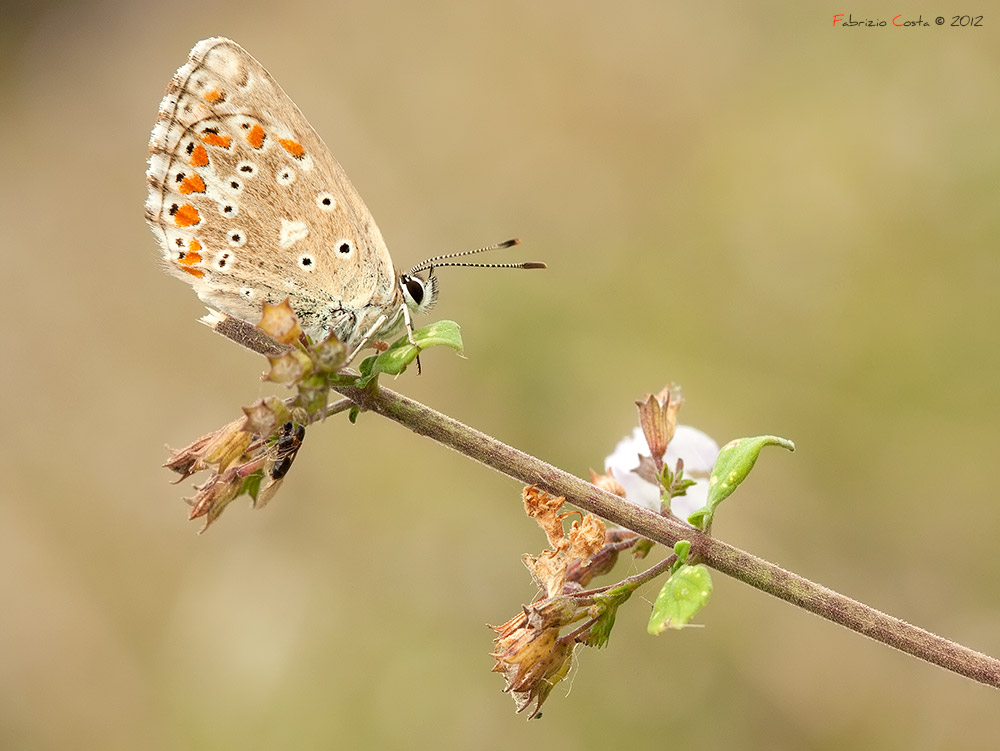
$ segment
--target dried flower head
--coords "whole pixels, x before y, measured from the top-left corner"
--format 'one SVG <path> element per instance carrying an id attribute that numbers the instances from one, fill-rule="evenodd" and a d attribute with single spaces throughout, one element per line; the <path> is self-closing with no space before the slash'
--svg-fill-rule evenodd
<path id="1" fill-rule="evenodd" d="M 582 589 L 596 575 L 611 570 L 620 547 L 633 544 L 638 537 L 633 533 L 608 532 L 602 520 L 592 514 L 581 515 L 576 511 L 559 513 L 566 499 L 553 496 L 534 486 L 524 488 L 523 499 L 527 515 L 534 519 L 545 533 L 552 548 L 523 558 L 539 590 L 535 601 L 501 626 L 492 627 L 497 633 L 496 646 L 491 655 L 497 660 L 492 671 L 503 673 L 506 679 L 505 691 L 512 693 L 518 713 L 532 706 L 531 717 L 536 713 L 555 685 L 568 673 L 576 645 L 588 642 L 590 627 L 598 622 L 600 614 L 595 615 L 595 598 Z M 560 634 L 564 626 L 584 620 L 583 626 L 566 635 Z M 574 514 L 582 516 L 564 530 L 563 521 Z"/>
<path id="2" fill-rule="evenodd" d="M 503 673 L 506 680 L 505 691 L 510 692 L 519 713 L 533 705 L 530 716 L 535 716 L 555 685 L 567 675 L 571 666 L 575 642 L 560 640 L 558 626 L 540 627 L 531 626 L 531 613 L 526 609 L 501 626 L 493 627 L 498 634 L 495 651 L 490 655 L 498 660 L 491 671 Z"/>
<path id="3" fill-rule="evenodd" d="M 196 487 L 196 496 L 187 500 L 192 507 L 191 518 L 206 517 L 206 529 L 234 498 L 244 494 L 253 498 L 255 508 L 263 507 L 277 492 L 304 439 L 305 425 L 325 415 L 331 383 L 346 360 L 346 350 L 334 336 L 317 343 L 306 340 L 287 300 L 279 305 L 264 304 L 262 320 L 256 328 L 242 322 L 244 329 L 241 340 L 248 340 L 250 329 L 274 344 L 273 348 L 259 347 L 272 366 L 264 378 L 296 389 L 296 395 L 287 401 L 269 396 L 243 409 L 243 417 L 173 453 L 165 466 L 180 474 L 182 480 L 199 471 L 208 470 L 213 473 L 206 482 Z"/>
<path id="4" fill-rule="evenodd" d="M 291 306 L 289 299 L 285 298 L 284 302 L 274 305 L 264 302 L 262 306 L 262 317 L 258 327 L 276 341 L 285 345 L 292 345 L 300 341 L 304 335 Z"/>
<path id="5" fill-rule="evenodd" d="M 196 494 L 186 500 L 191 507 L 190 519 L 204 517 L 206 522 L 202 532 L 218 517 L 231 501 L 243 494 L 250 495 L 257 509 L 266 504 L 277 491 L 304 439 L 305 428 L 289 421 L 290 412 L 281 400 L 269 396 L 244 409 L 244 416 L 174 452 L 164 466 L 180 474 L 182 480 L 198 472 L 207 470 L 212 473 L 207 481 L 195 487 Z"/>

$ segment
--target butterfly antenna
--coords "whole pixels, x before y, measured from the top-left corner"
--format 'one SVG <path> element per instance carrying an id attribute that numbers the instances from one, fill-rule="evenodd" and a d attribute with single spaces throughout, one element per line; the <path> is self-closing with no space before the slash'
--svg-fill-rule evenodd
<path id="1" fill-rule="evenodd" d="M 539 262 L 505 263 L 477 263 L 453 262 L 439 263 L 442 261 L 495 250 L 505 249 L 520 244 L 520 240 L 516 238 L 499 243 L 471 250 L 437 256 L 424 260 L 411 269 L 408 274 L 412 275 L 425 270 L 440 267 L 461 267 L 494 268 L 529 269 L 546 268 L 546 264 Z"/>

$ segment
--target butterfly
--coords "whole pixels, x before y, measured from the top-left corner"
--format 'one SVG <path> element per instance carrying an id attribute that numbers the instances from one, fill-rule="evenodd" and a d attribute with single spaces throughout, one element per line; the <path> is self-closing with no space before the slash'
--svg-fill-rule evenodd
<path id="1" fill-rule="evenodd" d="M 217 309 L 202 321 L 247 346 L 246 334 L 232 334 L 233 320 L 251 325 L 260 320 L 263 303 L 276 304 L 288 299 L 304 332 L 315 340 L 334 334 L 353 356 L 363 348 L 411 328 L 411 315 L 427 312 L 438 298 L 436 267 L 471 266 L 498 268 L 545 268 L 541 262 L 490 264 L 454 262 L 448 259 L 517 245 L 517 240 L 428 259 L 406 273 L 397 273 L 380 230 L 346 173 L 295 104 L 260 63 L 235 42 L 221 37 L 199 41 L 167 87 L 150 139 L 147 178 L 146 218 L 162 249 L 165 270 L 191 284 L 200 300 Z"/>

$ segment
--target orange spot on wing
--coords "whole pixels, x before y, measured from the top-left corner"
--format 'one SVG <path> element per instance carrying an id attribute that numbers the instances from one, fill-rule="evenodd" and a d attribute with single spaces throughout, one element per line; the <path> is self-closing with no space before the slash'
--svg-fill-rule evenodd
<path id="1" fill-rule="evenodd" d="M 199 175 L 195 174 L 193 176 L 187 177 L 180 183 L 179 188 L 180 193 L 185 195 L 193 193 L 206 193 L 206 187 L 202 178 Z"/>
<path id="2" fill-rule="evenodd" d="M 196 208 L 191 204 L 184 204 L 177 209 L 173 216 L 176 225 L 180 227 L 184 227 L 196 225 L 200 222 L 200 215 Z"/>
<path id="3" fill-rule="evenodd" d="M 193 267 L 203 259 L 199 251 L 203 248 L 198 240 L 193 238 L 188 242 L 188 251 L 175 260 L 183 270 L 198 278 L 204 277 L 204 271 Z"/>
<path id="4" fill-rule="evenodd" d="M 293 140 L 285 139 L 278 139 L 279 144 L 290 154 L 297 159 L 301 159 L 304 157 L 305 153 L 304 147 L 299 143 Z"/>
<path id="5" fill-rule="evenodd" d="M 209 164 L 208 154 L 207 151 L 203 145 L 199 144 L 193 150 L 191 154 L 190 164 L 195 167 L 203 167 Z"/>
<path id="6" fill-rule="evenodd" d="M 249 131 L 247 135 L 247 139 L 249 143 L 254 149 L 258 149 L 262 148 L 264 141 L 266 135 L 263 128 L 258 124 L 253 126 Z"/>
<path id="7" fill-rule="evenodd" d="M 206 145 L 217 146 L 223 148 L 229 148 L 231 141 L 229 136 L 209 132 L 202 135 L 201 139 Z"/>
<path id="8" fill-rule="evenodd" d="M 210 103 L 215 103 L 221 101 L 225 96 L 217 89 L 212 89 L 204 94 L 204 99 Z"/>

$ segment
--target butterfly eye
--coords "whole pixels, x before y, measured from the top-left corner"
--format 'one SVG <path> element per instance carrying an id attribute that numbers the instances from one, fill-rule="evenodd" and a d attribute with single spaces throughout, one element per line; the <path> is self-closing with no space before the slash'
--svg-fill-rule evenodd
<path id="1" fill-rule="evenodd" d="M 415 306 L 420 306 L 423 301 L 424 295 L 424 286 L 421 280 L 414 277 L 404 275 L 400 277 L 400 283 L 404 292 L 413 302 Z"/>

